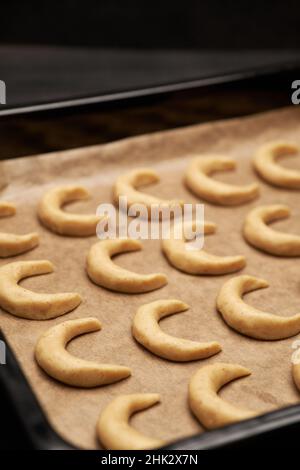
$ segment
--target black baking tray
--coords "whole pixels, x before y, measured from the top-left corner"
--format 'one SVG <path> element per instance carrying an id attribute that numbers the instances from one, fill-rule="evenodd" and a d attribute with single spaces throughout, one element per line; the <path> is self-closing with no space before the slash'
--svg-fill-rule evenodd
<path id="1" fill-rule="evenodd" d="M 14 354 L 9 345 L 9 340 L 0 331 L 0 339 L 6 343 L 6 365 L 0 365 L 0 387 L 7 414 L 9 418 L 7 433 L 13 435 L 18 428 L 22 433 L 22 443 L 21 448 L 39 450 L 76 450 L 73 446 L 61 438 L 51 427 L 31 388 L 22 371 Z M 239 449 L 257 447 L 267 447 L 276 445 L 285 446 L 296 446 L 299 440 L 300 424 L 300 404 L 281 409 L 232 425 L 212 431 L 208 431 L 190 438 L 169 444 L 163 449 L 174 450 Z M 206 93 L 210 93 L 212 102 L 214 98 L 213 93 L 217 86 L 221 86 L 225 83 L 239 84 L 247 82 L 258 88 L 262 82 L 266 86 L 266 79 L 270 84 L 278 83 L 286 88 L 286 103 L 280 104 L 290 104 L 291 88 L 291 81 L 299 78 L 300 63 L 286 63 L 271 67 L 248 70 L 234 74 L 202 79 L 195 83 L 182 83 L 164 85 L 163 89 L 141 90 L 132 91 L 130 96 L 126 93 L 108 97 L 100 102 L 95 103 L 90 100 L 69 104 L 78 114 L 96 104 L 100 111 L 103 102 L 109 103 L 113 106 L 120 106 L 124 99 L 130 107 L 131 100 L 140 99 L 144 97 L 154 97 L 159 93 L 166 94 L 192 87 L 200 91 L 204 88 Z M 40 113 L 54 113 L 53 109 L 64 108 L 61 103 L 56 108 L 47 106 L 37 109 L 26 109 Z M 276 107 L 275 101 L 270 107 Z M 17 448 L 11 444 L 10 449 Z M 146 99 L 144 106 L 148 103 Z"/>
<path id="2" fill-rule="evenodd" d="M 168 444 L 163 450 L 179 450 L 184 451 L 197 450 L 226 449 L 260 447 L 264 448 L 276 445 L 296 447 L 299 441 L 300 423 L 300 404 L 291 406 L 261 415 L 257 417 L 212 431 L 208 431 L 180 441 Z M 4 396 L 8 405 L 12 406 L 10 417 L 11 422 L 18 426 L 24 435 L 25 448 L 32 450 L 77 450 L 74 446 L 63 439 L 52 429 L 24 375 L 4 335 L 0 331 L 0 339 L 6 343 L 6 364 L 0 367 L 0 381 Z"/>
<path id="3" fill-rule="evenodd" d="M 300 65 L 300 50 L 295 49 L 283 50 L 246 50 L 242 51 L 158 50 L 153 51 L 137 50 L 93 49 L 39 46 L 0 45 L 0 78 L 5 81 L 7 90 L 7 103 L 0 106 L 0 116 L 5 116 L 72 108 L 117 103 L 140 98 L 152 97 L 162 94 L 243 81 L 249 79 L 266 77 L 294 70 Z"/>

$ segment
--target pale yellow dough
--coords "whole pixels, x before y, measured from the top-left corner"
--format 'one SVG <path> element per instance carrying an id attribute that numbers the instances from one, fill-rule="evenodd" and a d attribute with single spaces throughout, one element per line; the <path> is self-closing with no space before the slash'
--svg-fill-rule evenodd
<path id="1" fill-rule="evenodd" d="M 179 208 L 183 205 L 183 201 L 179 200 L 167 200 L 161 199 L 139 191 L 136 188 L 153 184 L 158 182 L 160 179 L 158 175 L 154 170 L 147 168 L 140 168 L 121 175 L 117 179 L 114 186 L 114 199 L 116 204 L 119 205 L 119 197 L 126 196 L 128 207 L 136 204 L 145 206 L 148 212 L 148 217 L 151 213 L 151 208 L 156 207 Z"/>
<path id="2" fill-rule="evenodd" d="M 266 224 L 271 222 L 289 217 L 291 212 L 288 206 L 279 204 L 275 205 L 261 206 L 253 209 L 246 217 L 243 229 L 243 233 L 246 240 L 253 246 L 273 255 L 280 256 L 300 256 L 300 235 L 289 234 L 277 231 L 270 228 Z"/>
<path id="3" fill-rule="evenodd" d="M 82 334 L 97 331 L 101 329 L 101 324 L 96 318 L 90 317 L 66 321 L 52 327 L 43 334 L 39 339 L 35 348 L 35 358 L 39 365 L 47 374 L 61 382 L 68 385 L 87 388 L 110 384 L 125 378 L 131 375 L 130 369 L 126 367 L 112 364 L 103 364 L 91 361 L 81 359 L 70 354 L 65 348 L 66 344 L 73 338 Z"/>
<path id="4" fill-rule="evenodd" d="M 8 257 L 18 255 L 26 252 L 36 247 L 39 243 L 39 236 L 35 232 L 23 235 L 16 235 L 16 234 L 0 232 L 0 257 Z M 5 217 L 15 215 L 16 211 L 14 204 L 6 202 L 0 202 L 0 217 Z"/>
<path id="5" fill-rule="evenodd" d="M 16 206 L 12 203 L 4 201 L 1 201 L 0 204 L 0 215 L 1 217 L 12 216 L 16 214 Z"/>
<path id="6" fill-rule="evenodd" d="M 38 207 L 38 215 L 40 220 L 47 228 L 56 233 L 62 235 L 81 237 L 96 235 L 96 228 L 98 223 L 101 219 L 101 217 L 93 214 L 90 215 L 69 213 L 63 210 L 62 211 L 62 206 L 73 201 L 85 199 L 89 197 L 89 193 L 83 186 L 71 185 L 52 188 L 42 197 Z"/>
<path id="7" fill-rule="evenodd" d="M 183 362 L 207 358 L 221 351 L 221 347 L 219 343 L 215 341 L 209 342 L 197 342 L 168 335 L 161 330 L 158 324 L 159 320 L 167 316 L 182 312 L 190 307 L 186 304 L 174 298 L 169 300 L 160 300 L 149 303 L 140 307 L 137 312 L 133 320 L 132 333 L 135 339 L 147 349 L 158 356 L 173 361 Z"/>
<path id="8" fill-rule="evenodd" d="M 40 260 L 36 261 L 21 261 L 9 263 L 0 267 L 0 304 L 1 308 L 18 317 L 35 320 L 45 320 L 57 317 L 66 313 L 76 308 L 81 302 L 81 296 L 76 293 L 57 293 L 53 294 L 37 293 L 19 286 L 18 283 L 21 279 L 31 276 L 50 273 L 54 270 L 52 263 L 46 260 Z"/>
<path id="9" fill-rule="evenodd" d="M 271 142 L 260 147 L 254 156 L 253 163 L 257 172 L 264 180 L 273 185 L 279 187 L 291 189 L 300 189 L 300 171 L 285 168 L 277 163 L 277 160 L 282 159 L 291 155 L 295 155 L 299 153 L 299 149 L 296 145 L 281 141 Z"/>
<path id="10" fill-rule="evenodd" d="M 294 336 L 300 332 L 300 313 L 290 317 L 285 317 L 261 311 L 245 303 L 242 298 L 243 294 L 259 289 L 269 287 L 268 281 L 247 275 L 242 275 L 229 279 L 222 287 L 217 298 L 217 307 L 223 318 L 228 325 L 240 333 L 256 339 L 265 340 L 278 340 Z"/>
<path id="11" fill-rule="evenodd" d="M 162 249 L 170 264 L 176 268 L 186 273 L 191 274 L 200 275 L 202 274 L 217 275 L 235 272 L 245 267 L 246 263 L 246 260 L 244 256 L 227 256 L 223 257 L 210 254 L 203 250 L 193 250 L 191 251 L 187 249 L 186 241 L 183 233 L 183 238 L 179 239 L 175 239 L 173 231 L 171 229 L 170 238 L 162 240 Z M 216 229 L 216 225 L 214 223 L 204 222 L 204 235 L 215 233 Z M 194 231 L 196 227 L 195 222 L 187 223 L 184 226 L 188 228 L 192 226 Z"/>
<path id="12" fill-rule="evenodd" d="M 254 417 L 256 413 L 235 406 L 220 398 L 217 393 L 222 386 L 233 380 L 250 375 L 251 373 L 248 369 L 236 364 L 217 363 L 204 366 L 195 373 L 192 377 L 189 384 L 189 404 L 193 413 L 204 427 L 211 430 L 243 420 Z"/>
<path id="13" fill-rule="evenodd" d="M 259 188 L 258 184 L 254 183 L 242 186 L 228 184 L 213 179 L 209 176 L 216 172 L 234 170 L 236 167 L 236 162 L 234 159 L 218 155 L 204 155 L 192 159 L 187 168 L 185 174 L 185 182 L 188 188 L 196 195 L 205 200 L 218 205 L 231 206 L 243 204 L 256 198 L 259 194 Z"/>
<path id="14" fill-rule="evenodd" d="M 299 348 L 294 356 L 293 354 L 293 361 L 294 361 L 292 365 L 292 374 L 294 382 L 300 393 L 300 350 Z"/>
<path id="15" fill-rule="evenodd" d="M 139 274 L 122 268 L 114 263 L 111 259 L 112 256 L 121 253 L 136 251 L 142 249 L 142 245 L 140 241 L 132 239 L 115 239 L 111 240 L 103 240 L 98 242 L 91 247 L 87 257 L 87 271 L 88 275 L 93 282 L 98 285 L 118 292 L 129 293 L 139 293 L 151 291 L 159 288 L 163 286 L 167 283 L 167 278 L 163 273 L 147 274 Z"/>
<path id="16" fill-rule="evenodd" d="M 97 431 L 100 442 L 106 449 L 113 450 L 140 450 L 153 449 L 161 447 L 166 443 L 164 441 L 146 436 L 131 427 L 128 421 L 133 413 L 147 409 L 160 401 L 160 397 L 158 394 L 142 393 L 137 394 L 122 395 L 111 401 L 101 413 L 97 426 Z"/>

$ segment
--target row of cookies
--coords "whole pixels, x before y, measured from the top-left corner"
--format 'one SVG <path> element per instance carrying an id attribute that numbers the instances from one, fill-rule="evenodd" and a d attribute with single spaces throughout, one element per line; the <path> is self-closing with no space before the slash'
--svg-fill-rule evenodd
<path id="1" fill-rule="evenodd" d="M 55 198 L 54 196 L 54 200 L 56 201 L 55 204 L 57 204 L 57 211 L 52 212 L 52 215 L 54 215 L 54 220 L 56 216 L 61 217 L 60 222 L 62 222 L 62 224 L 59 223 L 57 226 L 59 228 L 53 231 L 55 231 L 59 233 L 62 233 L 58 231 L 61 230 L 60 226 L 64 226 L 65 228 L 67 225 L 72 232 L 74 225 L 74 221 L 73 217 L 75 217 L 77 221 L 78 223 L 78 221 L 77 217 L 79 217 L 79 219 L 84 216 L 74 216 L 75 215 L 71 214 L 70 215 L 69 223 L 68 223 L 65 225 L 64 213 L 65 214 L 62 210 L 61 212 L 61 205 L 63 205 L 63 203 L 68 202 L 63 198 L 65 197 L 60 198 L 58 197 L 57 199 L 57 193 Z M 17 273 L 15 272 L 12 276 L 12 280 L 13 282 L 17 282 L 17 277 L 15 276 L 19 276 L 22 269 L 20 271 L 19 267 L 17 270 L 16 268 L 11 271 L 17 271 Z M 109 263 L 111 261 L 110 258 L 116 252 L 105 249 L 106 254 L 106 258 Z M 69 337 L 67 332 L 68 331 L 62 331 L 62 337 L 66 339 L 66 341 L 68 341 L 68 337 L 70 340 L 70 335 Z M 139 334 L 143 334 L 143 330 L 141 331 L 140 332 L 141 328 L 137 327 L 135 328 L 136 332 L 136 336 Z M 87 216 L 86 223 L 88 227 L 89 223 L 90 222 L 91 222 L 90 216 Z M 94 235 L 95 231 L 95 222 L 96 224 L 95 218 L 93 221 L 92 219 L 92 224 L 94 224 L 93 233 Z M 65 188 L 60 188 L 60 193 L 65 193 L 63 192 L 67 189 Z M 44 267 L 36 268 L 39 269 L 49 269 L 49 265 L 47 268 L 44 264 Z M 123 370 L 122 372 L 128 375 L 128 370 L 129 369 L 125 368 L 123 369 L 127 369 L 127 370 Z M 103 247 L 104 247 L 104 243 L 103 245 L 102 242 L 98 242 L 95 246 L 100 246 L 101 243 Z M 54 298 L 50 299 L 49 297 L 48 301 L 51 303 L 53 300 L 54 302 Z M 136 318 L 135 324 L 141 324 L 141 322 L 138 322 Z M 51 227 L 52 221 L 52 219 L 49 225 L 49 228 L 54 229 Z M 84 236 L 87 234 L 82 232 L 82 234 L 78 236 Z M 117 284 L 112 281 L 112 286 Z M 74 235 L 74 233 L 68 233 L 68 235 Z M 101 257 L 103 257 L 103 254 L 101 250 Z M 109 285 L 107 286 L 104 285 L 104 287 L 108 287 L 111 288 Z M 114 248 L 112 245 L 111 250 L 115 249 Z M 135 242 L 132 240 L 128 241 L 131 242 Z M 142 317 L 144 316 L 140 314 L 139 316 Z M 80 221 L 79 223 L 79 227 L 81 225 Z M 62 330 L 67 329 L 63 327 Z M 175 341 L 180 339 L 176 338 Z M 297 254 L 293 254 L 294 257 Z M 47 199 L 45 196 L 44 200 Z M 41 213 L 39 209 L 39 214 Z M 34 273 L 38 274 L 38 272 L 36 272 Z M 29 311 L 30 309 L 30 304 L 29 306 Z M 152 323 L 152 326 L 155 326 L 155 324 L 153 325 Z M 106 426 L 104 429 L 105 429 L 108 427 Z M 72 196 L 71 199 L 74 199 Z M 95 216 L 91 216 L 92 217 L 97 217 Z M 94 258 L 93 256 L 90 258 Z M 67 323 L 69 322 L 65 322 L 63 323 Z M 143 344 L 141 340 L 140 342 Z M 122 176 L 127 176 L 125 175 L 124 175 Z M 49 195 L 50 194 L 46 195 L 49 196 Z M 41 217 L 40 217 L 41 219 L 43 218 Z M 46 222 L 45 225 L 47 225 Z M 277 233 L 275 232 L 274 232 L 275 234 Z M 15 264 L 13 263 L 12 263 L 10 264 Z M 244 277 L 242 276 L 241 276 L 239 277 Z M 176 359 L 174 360 L 179 360 L 177 359 Z M 118 367 L 123 367 L 121 366 L 120 366 Z M 104 439 L 103 437 L 102 441 Z M 139 195 L 140 196 L 141 192 Z M 47 214 L 47 209 L 46 212 Z M 32 309 L 32 304 L 31 307 Z M 61 326 L 63 325 L 62 323 Z M 71 230 L 70 228 L 71 226 Z"/>
<path id="2" fill-rule="evenodd" d="M 288 217 L 292 213 L 287 205 L 280 204 L 273 204 L 253 208 L 246 217 L 243 228 L 244 239 L 253 246 L 270 254 L 278 256 L 300 256 L 300 235 L 284 233 L 273 230 L 268 226 L 270 222 Z M 170 264 L 182 271 L 191 274 L 223 274 L 237 271 L 243 268 L 246 263 L 245 256 L 234 256 L 222 257 L 209 254 L 201 249 L 197 253 L 186 250 L 184 235 L 184 230 L 189 229 L 195 230 L 197 224 L 193 222 L 184 226 L 182 232 L 182 237 L 174 236 L 175 230 L 170 232 L 170 238 L 162 241 L 162 249 Z M 122 252 L 141 250 L 142 246 L 139 241 L 128 239 L 103 240 L 92 247 L 87 258 L 87 270 L 90 277 L 95 283 L 122 292 L 134 292 L 134 288 L 123 286 L 118 289 L 117 284 L 118 272 L 111 262 L 111 257 Z M 48 224 L 53 231 L 57 232 L 60 226 L 60 232 L 65 235 L 84 236 L 95 234 L 96 228 L 99 221 L 99 217 L 92 215 L 71 214 L 49 204 L 46 211 L 42 204 L 44 215 L 43 221 L 48 220 Z M 39 245 L 39 237 L 37 233 L 31 233 L 24 235 L 18 235 L 0 232 L 0 257 L 7 257 L 21 254 Z M 86 192 L 85 188 L 78 186 L 65 186 L 51 189 L 44 197 L 44 201 L 55 197 L 60 199 L 61 204 L 65 203 L 71 193 L 74 200 L 74 193 Z M 136 293 L 160 287 L 166 283 L 165 275 L 160 274 L 149 277 L 144 277 L 145 283 L 149 282 L 149 286 L 143 289 L 140 285 L 136 285 Z M 14 215 L 16 210 L 13 204 L 0 201 L 0 217 Z M 216 233 L 216 224 L 209 222 L 203 222 L 203 229 L 204 235 Z M 110 270 L 114 271 L 115 279 L 108 280 Z M 105 279 L 105 271 L 108 273 Z M 49 224 L 50 217 L 51 213 L 51 223 Z"/>
<path id="3" fill-rule="evenodd" d="M 209 176 L 215 172 L 232 170 L 236 168 L 236 162 L 231 158 L 215 155 L 194 158 L 188 166 L 185 175 L 185 182 L 188 188 L 197 196 L 209 202 L 220 205 L 229 206 L 242 204 L 250 201 L 256 198 L 259 194 L 259 186 L 255 182 L 245 186 L 234 186 L 213 180 Z M 288 156 L 297 154 L 300 151 L 296 145 L 280 141 L 278 142 L 271 142 L 260 147 L 253 157 L 253 167 L 262 179 L 266 182 L 276 187 L 291 189 L 300 189 L 300 172 L 280 166 L 277 161 Z"/>
<path id="4" fill-rule="evenodd" d="M 243 420 L 255 417 L 257 413 L 237 407 L 223 400 L 217 393 L 219 389 L 229 382 L 251 374 L 248 369 L 237 364 L 216 363 L 204 366 L 194 373 L 190 380 L 188 390 L 188 400 L 190 409 L 195 416 L 206 429 L 211 430 Z M 131 427 L 129 423 L 130 416 L 134 413 L 148 408 L 156 404 L 161 400 L 159 394 L 151 393 L 139 393 L 119 396 L 110 402 L 101 413 L 97 425 L 97 434 L 102 445 L 106 448 L 112 450 L 140 450 L 158 448 L 164 446 L 166 442 L 153 437 L 148 437 Z"/>
<path id="5" fill-rule="evenodd" d="M 210 202 L 222 205 L 237 205 L 250 201 L 259 194 L 259 188 L 257 184 L 253 183 L 247 186 L 239 186 L 222 183 L 209 177 L 214 172 L 227 170 L 235 168 L 236 164 L 235 160 L 227 157 L 209 155 L 193 158 L 187 167 L 184 178 L 185 183 L 189 189 L 201 198 Z M 71 185 L 52 189 L 45 194 L 39 204 L 38 215 L 42 223 L 52 231 L 62 235 L 75 236 L 88 236 L 95 235 L 97 225 L 102 218 L 96 215 L 82 215 L 67 213 L 61 210 L 63 205 L 75 200 L 81 200 L 86 198 L 90 195 L 84 187 Z M 298 146 L 285 142 L 272 142 L 261 147 L 254 156 L 253 163 L 255 169 L 263 179 L 274 186 L 291 189 L 300 189 L 300 172 L 282 167 L 277 164 L 278 159 L 298 152 Z M 157 182 L 160 178 L 154 170 L 144 169 L 138 169 L 121 175 L 116 180 L 113 191 L 117 205 L 120 197 L 126 196 L 129 206 L 138 203 L 145 205 L 150 211 L 152 206 L 165 205 L 172 207 L 183 204 L 183 201 L 167 201 L 148 195 L 137 190 L 138 187 Z M 248 217 L 244 232 L 246 239 L 255 245 L 256 241 L 253 234 L 261 222 L 268 222 L 289 216 L 289 207 L 276 205 L 264 208 Z M 0 257 L 12 256 L 29 250 L 38 244 L 38 235 L 34 233 L 22 236 L 16 235 L 15 239 L 7 234 L 1 233 L 0 242 Z M 13 204 L 5 202 L 0 202 L 0 217 L 15 215 L 16 209 Z M 206 227 L 209 234 L 214 231 L 214 227 Z M 264 248 L 258 244 L 258 248 Z"/>

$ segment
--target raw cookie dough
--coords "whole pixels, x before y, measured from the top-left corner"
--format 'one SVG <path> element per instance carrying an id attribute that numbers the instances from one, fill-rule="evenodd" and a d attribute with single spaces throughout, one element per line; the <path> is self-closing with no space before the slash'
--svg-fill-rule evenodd
<path id="1" fill-rule="evenodd" d="M 291 189 L 300 189 L 300 171 L 285 168 L 277 164 L 277 160 L 285 158 L 285 157 L 299 153 L 299 149 L 296 145 L 281 141 L 276 142 L 271 142 L 260 147 L 254 156 L 253 163 L 258 174 L 267 182 L 275 186 Z"/>
<path id="2" fill-rule="evenodd" d="M 185 182 L 188 188 L 196 195 L 205 200 L 218 205 L 231 206 L 243 204 L 256 198 L 259 194 L 259 187 L 257 183 L 241 186 L 228 184 L 213 179 L 209 176 L 215 172 L 232 170 L 236 168 L 236 162 L 232 158 L 216 155 L 199 156 L 192 159 L 187 168 L 185 175 Z"/>
<path id="3" fill-rule="evenodd" d="M 93 214 L 89 215 L 68 213 L 60 208 L 64 205 L 72 201 L 85 199 L 89 197 L 89 192 L 82 186 L 73 185 L 69 186 L 65 186 L 55 187 L 46 192 L 39 203 L 38 210 L 38 215 L 40 220 L 47 228 L 56 233 L 62 235 L 81 237 L 96 235 L 96 228 L 98 223 L 102 218 Z"/>
<path id="4" fill-rule="evenodd" d="M 254 208 L 246 217 L 243 229 L 244 238 L 253 246 L 273 255 L 280 256 L 300 256 L 300 235 L 289 234 L 277 231 L 270 228 L 266 224 L 271 222 L 289 217 L 291 212 L 288 206 L 278 204 L 276 205 L 267 205 Z"/>
<path id="5" fill-rule="evenodd" d="M 215 341 L 209 342 L 197 342 L 181 338 L 174 337 L 163 332 L 159 326 L 158 321 L 166 316 L 185 311 L 190 307 L 186 304 L 176 299 L 171 299 L 167 300 L 158 300 L 147 304 L 140 307 L 134 317 L 132 331 L 134 338 L 147 349 L 158 356 L 173 361 L 183 362 L 207 358 L 221 351 L 221 347 L 219 343 Z"/>
<path id="6" fill-rule="evenodd" d="M 23 235 L 16 235 L 16 234 L 0 232 L 0 257 L 8 257 L 18 255 L 26 252 L 36 247 L 39 243 L 39 236 L 35 232 Z M 0 217 L 5 217 L 15 215 L 16 211 L 15 205 L 11 203 L 5 202 L 0 202 Z"/>
<path id="7" fill-rule="evenodd" d="M 16 214 L 16 206 L 12 203 L 4 201 L 1 201 L 0 204 L 0 215 L 1 217 L 12 216 Z"/>
<path id="8" fill-rule="evenodd" d="M 41 274 L 52 273 L 54 269 L 52 263 L 46 260 L 39 260 L 37 261 L 19 261 L 6 264 L 0 267 L 0 304 L 1 308 L 18 317 L 35 320 L 45 320 L 57 317 L 66 313 L 74 309 L 80 304 L 82 299 L 80 295 L 76 293 L 57 293 L 53 294 L 37 293 L 19 286 L 18 282 L 24 278 Z"/>
<path id="9" fill-rule="evenodd" d="M 35 358 L 39 365 L 47 374 L 65 384 L 78 387 L 88 388 L 110 384 L 125 378 L 131 375 L 130 369 L 126 367 L 112 364 L 103 364 L 91 361 L 81 359 L 70 354 L 65 347 L 68 342 L 76 336 L 86 333 L 97 331 L 101 329 L 101 324 L 96 318 L 90 317 L 66 321 L 52 327 L 43 334 L 39 339 L 35 348 Z"/>
<path id="10" fill-rule="evenodd" d="M 268 281 L 247 275 L 242 275 L 229 279 L 222 287 L 217 298 L 217 307 L 224 320 L 230 327 L 243 334 L 256 339 L 265 340 L 278 340 L 294 336 L 300 332 L 300 313 L 290 317 L 285 317 L 265 312 L 245 303 L 242 298 L 243 294 L 259 289 L 269 287 Z"/>
<path id="11" fill-rule="evenodd" d="M 151 212 L 151 208 L 156 207 L 180 208 L 183 205 L 183 201 L 177 200 L 164 200 L 139 191 L 136 188 L 149 185 L 159 181 L 159 176 L 154 170 L 147 168 L 140 168 L 121 175 L 117 179 L 114 186 L 114 199 L 116 204 L 119 205 L 119 198 L 126 195 L 128 208 L 135 204 L 145 206 L 150 217 Z"/>
<path id="12" fill-rule="evenodd" d="M 292 374 L 294 382 L 300 393 L 300 348 L 298 348 L 297 351 L 295 351 L 292 357 Z"/>
<path id="13" fill-rule="evenodd" d="M 108 404 L 101 414 L 97 426 L 98 437 L 101 443 L 106 449 L 113 450 L 141 450 L 152 449 L 162 447 L 165 443 L 161 440 L 145 436 L 130 426 L 128 422 L 131 415 L 136 412 L 147 409 L 160 401 L 160 397 L 158 394 L 142 393 L 137 394 L 123 395 L 116 398 Z"/>
<path id="14" fill-rule="evenodd" d="M 203 426 L 210 430 L 234 423 L 243 420 L 254 417 L 256 413 L 235 406 L 220 398 L 217 393 L 220 388 L 232 380 L 250 375 L 251 373 L 248 369 L 236 364 L 215 363 L 210 365 L 204 366 L 195 373 L 192 377 L 189 384 L 189 404 L 193 413 L 198 419 Z"/>
<path id="15" fill-rule="evenodd" d="M 227 256 L 223 257 L 210 254 L 202 249 L 198 250 L 189 250 L 186 244 L 186 239 L 175 239 L 171 230 L 171 238 L 162 240 L 162 249 L 170 264 L 176 268 L 186 273 L 191 274 L 198 275 L 202 274 L 217 275 L 235 272 L 245 267 L 246 261 L 244 256 Z M 215 233 L 216 229 L 216 225 L 209 222 L 204 222 L 204 235 Z M 185 225 L 188 229 L 191 225 L 194 231 L 196 229 L 195 222 Z"/>
<path id="16" fill-rule="evenodd" d="M 151 291 L 159 288 L 167 284 L 167 277 L 163 274 L 159 273 L 151 274 L 139 274 L 122 268 L 114 263 L 110 258 L 116 254 L 140 250 L 142 249 L 142 245 L 140 241 L 132 239 L 114 239 L 112 240 L 103 240 L 98 242 L 91 247 L 87 257 L 87 271 L 88 275 L 93 282 L 98 285 L 118 292 L 127 293 L 139 293 Z"/>

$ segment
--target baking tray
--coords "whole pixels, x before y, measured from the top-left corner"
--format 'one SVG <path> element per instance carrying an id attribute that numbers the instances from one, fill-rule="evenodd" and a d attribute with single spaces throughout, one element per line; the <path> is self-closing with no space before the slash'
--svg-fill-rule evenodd
<path id="1" fill-rule="evenodd" d="M 287 444 L 293 446 L 297 445 L 300 428 L 300 405 L 294 405 L 275 411 L 213 431 L 208 431 L 198 435 L 169 445 L 162 449 L 175 450 L 193 450 L 226 449 L 241 448 L 253 446 L 274 446 L 274 439 L 281 442 L 281 445 Z M 0 367 L 0 380 L 7 397 L 13 400 L 15 413 L 19 420 L 19 424 L 27 438 L 30 448 L 36 450 L 76 450 L 73 446 L 62 439 L 51 427 L 39 404 L 26 380 L 22 371 L 4 335 L 0 332 L 0 339 L 6 341 L 6 367 Z"/>
<path id="2" fill-rule="evenodd" d="M 208 431 L 190 438 L 178 441 L 163 448 L 163 450 L 200 450 L 246 448 L 253 446 L 273 446 L 277 442 L 293 446 L 297 446 L 300 429 L 300 405 L 294 405 L 265 414 L 258 417 L 212 431 Z M 15 413 L 24 432 L 27 437 L 31 449 L 38 450 L 76 450 L 73 446 L 61 438 L 51 427 L 28 383 L 4 335 L 0 331 L 0 339 L 6 341 L 6 367 L 0 367 L 0 380 L 7 397 L 13 401 Z"/>
<path id="3" fill-rule="evenodd" d="M 206 432 L 200 435 L 168 445 L 165 449 L 176 450 L 213 449 L 222 448 L 243 447 L 255 444 L 262 445 L 274 444 L 274 439 L 283 442 L 296 445 L 296 437 L 300 428 L 300 405 L 295 405 L 282 409 L 214 431 Z M 6 342 L 7 346 L 6 367 L 0 367 L 0 381 L 8 399 L 12 402 L 16 417 L 28 438 L 29 444 L 33 449 L 74 449 L 74 447 L 62 439 L 50 426 L 31 389 L 24 376 L 12 351 L 9 346 L 9 341 L 0 332 L 0 338 Z M 275 74 L 274 79 L 279 75 Z"/>
<path id="4" fill-rule="evenodd" d="M 238 83 L 250 79 L 269 77 L 273 80 L 280 75 L 295 71 L 300 65 L 300 52 L 296 50 L 234 51 L 185 51 L 185 53 L 171 51 L 134 53 L 126 51 L 107 51 L 95 51 L 76 49 L 25 47 L 13 47 L 9 48 L 1 47 L 0 52 L 2 67 L 2 78 L 7 82 L 7 104 L 0 106 L 0 116 L 5 116 L 63 110 L 77 107 L 90 108 L 94 105 L 117 104 L 177 92 L 221 85 L 228 83 Z M 55 88 L 61 88 L 57 80 L 65 81 L 71 80 L 65 67 L 72 68 L 75 75 L 72 82 L 55 96 Z M 81 67 L 88 73 L 95 75 L 93 87 L 88 83 L 85 90 Z M 168 56 L 175 56 L 175 61 L 171 72 L 164 70 L 164 63 L 168 63 Z M 35 87 L 40 87 L 42 82 L 42 90 L 34 100 L 27 97 L 29 92 L 35 93 Z M 25 64 L 17 62 L 18 66 L 8 57 L 21 56 L 25 57 Z M 139 73 L 142 68 L 147 70 L 146 78 Z M 113 80 L 105 80 L 105 76 L 113 73 Z M 129 73 L 124 63 L 125 59 L 130 63 Z M 122 74 L 126 74 L 127 80 L 124 85 Z M 139 72 L 138 79 L 134 79 L 135 71 Z M 188 59 L 194 65 L 190 71 Z M 26 89 L 33 80 L 33 88 Z M 40 73 L 42 77 L 40 81 L 36 78 Z M 84 62 L 78 61 L 78 55 L 81 60 L 85 58 Z M 76 93 L 76 84 L 80 91 Z M 116 64 L 123 64 L 119 69 Z M 41 61 L 44 65 L 39 69 Z M 21 81 L 24 74 L 26 79 Z M 50 58 L 47 63 L 45 57 Z M 32 69 L 36 72 L 31 74 Z M 47 68 L 49 62 L 51 67 Z"/>

